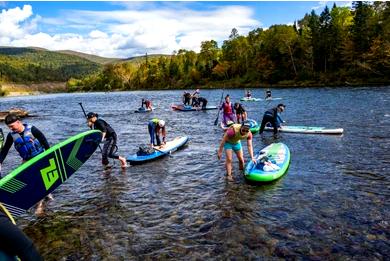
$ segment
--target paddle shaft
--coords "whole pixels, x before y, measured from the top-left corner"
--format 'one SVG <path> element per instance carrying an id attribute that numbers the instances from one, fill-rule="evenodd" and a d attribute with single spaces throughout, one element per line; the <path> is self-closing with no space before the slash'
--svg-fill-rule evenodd
<path id="1" fill-rule="evenodd" d="M 220 109 L 222 102 L 224 91 L 224 89 L 223 89 L 221 97 L 219 106 L 218 107 L 217 117 L 215 121 L 214 122 L 215 127 L 218 123 L 219 116 L 220 112 Z"/>
<path id="2" fill-rule="evenodd" d="M 79 104 L 81 108 L 86 119 L 87 119 L 87 115 L 81 102 Z M 102 149 L 99 143 L 99 148 L 102 153 Z M 92 129 L 92 127 L 89 128 Z"/>
<path id="3" fill-rule="evenodd" d="M 154 150 L 155 150 L 162 153 L 166 155 L 172 156 L 170 153 L 162 151 L 154 147 L 153 146 Z"/>

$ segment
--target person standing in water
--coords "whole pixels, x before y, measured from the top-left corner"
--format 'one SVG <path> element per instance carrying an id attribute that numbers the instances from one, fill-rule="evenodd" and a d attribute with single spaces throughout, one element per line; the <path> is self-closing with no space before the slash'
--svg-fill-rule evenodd
<path id="1" fill-rule="evenodd" d="M 102 140 L 104 143 L 102 151 L 102 162 L 104 169 L 108 169 L 112 167 L 109 164 L 108 158 L 117 159 L 120 161 L 122 169 L 127 167 L 127 163 L 125 158 L 115 154 L 117 148 L 116 143 L 117 145 L 117 135 L 113 128 L 104 120 L 98 118 L 98 114 L 90 111 L 87 115 L 87 123 L 90 128 L 96 129 L 102 131 Z"/>
<path id="2" fill-rule="evenodd" d="M 228 180 L 233 180 L 232 171 L 233 151 L 234 151 L 239 161 L 239 169 L 242 170 L 244 169 L 244 161 L 243 152 L 241 144 L 241 140 L 246 139 L 247 143 L 248 151 L 252 161 L 256 163 L 253 152 L 252 139 L 252 134 L 250 131 L 250 123 L 247 121 L 243 121 L 242 124 L 233 124 L 225 133 L 220 143 L 217 156 L 220 161 L 223 149 L 225 149 L 226 158 L 225 165 Z"/>
<path id="3" fill-rule="evenodd" d="M 227 125 L 228 120 L 229 121 L 236 122 L 233 104 L 230 101 L 230 97 L 228 93 L 225 97 L 225 100 L 222 105 L 221 104 L 220 110 L 223 110 L 223 124 Z"/>
<path id="4" fill-rule="evenodd" d="M 164 120 L 161 120 L 157 118 L 153 118 L 148 124 L 148 130 L 150 137 L 150 143 L 151 147 L 157 146 L 161 146 L 166 144 L 166 130 L 165 125 L 166 125 Z M 161 142 L 160 133 L 162 137 L 162 144 Z"/>
<path id="5" fill-rule="evenodd" d="M 45 136 L 39 129 L 34 126 L 27 124 L 23 124 L 19 117 L 15 114 L 9 113 L 5 119 L 5 123 L 11 131 L 7 135 L 5 143 L 0 153 L 0 173 L 1 171 L 1 167 L 13 143 L 16 150 L 19 154 L 22 159 L 22 162 L 25 162 L 33 158 L 39 154 L 50 148 L 49 144 Z M 44 205 L 43 207 L 44 200 L 52 200 L 53 198 L 50 193 L 45 199 L 39 202 L 35 212 L 36 215 L 39 216 L 44 214 Z"/>
<path id="6" fill-rule="evenodd" d="M 235 111 L 237 120 L 237 123 L 240 123 L 240 119 L 243 123 L 243 121 L 247 120 L 247 113 L 245 109 L 244 108 L 241 103 L 235 103 L 234 106 Z"/>
<path id="7" fill-rule="evenodd" d="M 265 99 L 271 99 L 272 97 L 272 93 L 270 89 L 267 89 L 265 93 Z"/>

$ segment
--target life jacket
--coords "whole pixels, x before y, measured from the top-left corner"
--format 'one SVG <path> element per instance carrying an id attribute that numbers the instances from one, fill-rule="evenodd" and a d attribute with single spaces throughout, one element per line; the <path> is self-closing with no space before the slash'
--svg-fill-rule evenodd
<path id="1" fill-rule="evenodd" d="M 22 159 L 26 161 L 43 152 L 44 150 L 43 146 L 40 143 L 33 135 L 31 131 L 32 126 L 31 125 L 23 124 L 25 128 L 23 132 L 23 137 L 20 133 L 14 132 L 11 133 L 14 142 L 14 146 L 22 158 Z"/>
<path id="2" fill-rule="evenodd" d="M 234 135 L 233 137 L 229 137 L 228 142 L 232 144 L 236 144 L 240 142 L 240 140 L 248 138 L 249 132 L 243 135 L 242 135 L 240 131 L 241 127 L 241 124 L 234 124 L 228 129 L 233 129 L 235 134 Z"/>
<path id="3" fill-rule="evenodd" d="M 230 104 L 229 104 L 225 102 L 224 102 L 222 106 L 223 108 L 223 113 L 226 114 L 232 114 L 233 112 L 233 105 L 230 101 Z"/>

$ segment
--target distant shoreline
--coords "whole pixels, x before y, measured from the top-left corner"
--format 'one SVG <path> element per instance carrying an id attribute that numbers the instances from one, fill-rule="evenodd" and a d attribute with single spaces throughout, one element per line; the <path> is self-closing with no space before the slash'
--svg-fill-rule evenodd
<path id="1" fill-rule="evenodd" d="M 308 83 L 299 83 L 291 84 L 293 83 L 263 84 L 253 84 L 249 83 L 245 84 L 237 84 L 237 82 L 231 81 L 226 82 L 215 82 L 204 85 L 195 85 L 190 87 L 178 88 L 145 89 L 136 89 L 124 90 L 120 89 L 116 90 L 102 91 L 100 92 L 139 91 L 147 91 L 170 90 L 176 90 L 205 89 L 254 89 L 269 88 L 273 89 L 290 88 L 317 88 L 328 87 L 332 88 L 353 87 L 383 87 L 390 86 L 390 83 L 351 83 L 347 82 L 343 83 L 325 84 L 317 84 L 312 82 Z M 56 93 L 88 93 L 84 91 L 69 92 L 66 85 L 66 82 L 46 82 L 44 83 L 23 84 L 9 83 L 1 83 L 2 90 L 6 93 L 3 97 L 23 96 L 38 95 Z"/>

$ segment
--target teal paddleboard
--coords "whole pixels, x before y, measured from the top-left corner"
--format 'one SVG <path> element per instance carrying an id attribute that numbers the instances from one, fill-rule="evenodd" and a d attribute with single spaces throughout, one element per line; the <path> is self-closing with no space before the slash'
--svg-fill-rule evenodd
<path id="1" fill-rule="evenodd" d="M 0 180 L 0 201 L 13 215 L 20 215 L 29 209 L 45 197 L 63 183 L 83 165 L 95 151 L 99 145 L 103 134 L 97 130 L 91 130 L 74 136 L 62 142 L 57 144 L 18 167 L 6 176 Z"/>

